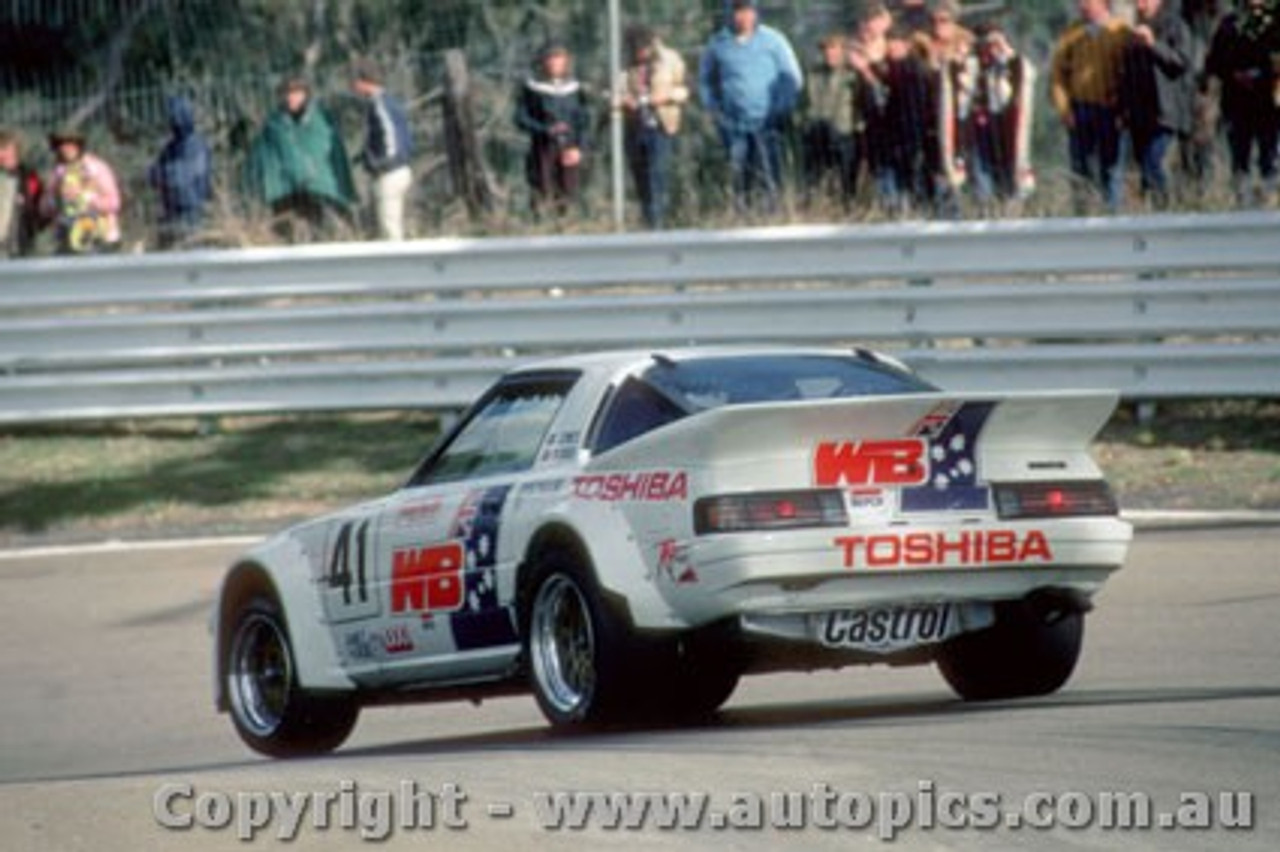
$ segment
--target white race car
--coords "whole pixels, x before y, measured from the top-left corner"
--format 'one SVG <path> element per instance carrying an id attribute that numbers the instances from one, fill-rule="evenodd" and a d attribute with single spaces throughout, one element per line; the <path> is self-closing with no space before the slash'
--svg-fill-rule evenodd
<path id="1" fill-rule="evenodd" d="M 948 683 L 967 700 L 1052 693 L 1068 679 L 1076 663 L 1092 595 L 1125 558 L 1132 534 L 1086 447 L 1117 404 L 1110 393 L 950 394 L 932 387 L 889 358 L 874 353 L 753 349 L 690 350 L 577 356 L 519 369 L 500 379 L 438 444 L 399 491 L 381 499 L 289 529 L 253 549 L 229 570 L 214 609 L 216 700 L 249 747 L 275 757 L 332 750 L 346 740 L 362 707 L 381 703 L 481 698 L 531 690 L 551 724 L 570 725 L 712 714 L 728 697 L 743 673 L 839 667 L 856 663 L 937 664 Z"/>

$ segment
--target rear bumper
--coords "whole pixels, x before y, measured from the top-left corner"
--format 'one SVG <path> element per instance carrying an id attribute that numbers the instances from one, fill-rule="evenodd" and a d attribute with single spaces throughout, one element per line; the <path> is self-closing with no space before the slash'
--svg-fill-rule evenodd
<path id="1" fill-rule="evenodd" d="M 1046 588 L 1070 590 L 1088 599 L 1124 561 L 1132 538 L 1132 526 L 1115 518 L 1083 518 L 1040 523 L 1015 523 L 865 530 L 850 559 L 849 539 L 861 531 L 821 529 L 786 533 L 709 536 L 692 543 L 687 553 L 697 581 L 667 587 L 667 600 L 688 624 L 697 626 L 728 617 L 806 613 L 890 604 L 1014 600 Z M 986 542 L 992 533 L 1010 534 L 1014 542 L 1026 542 L 1035 534 L 1034 547 L 1006 547 L 1002 538 L 994 561 L 986 558 Z M 858 559 L 869 543 L 874 549 L 875 568 Z"/>

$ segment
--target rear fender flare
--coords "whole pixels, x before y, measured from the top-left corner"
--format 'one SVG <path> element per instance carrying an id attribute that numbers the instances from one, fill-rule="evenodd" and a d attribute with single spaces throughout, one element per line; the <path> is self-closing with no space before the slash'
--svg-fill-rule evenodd
<path id="1" fill-rule="evenodd" d="M 591 512 L 589 518 L 572 518 L 562 512 L 548 516 L 531 537 L 516 577 L 517 598 L 522 600 L 540 554 L 549 548 L 565 549 L 574 553 L 607 596 L 621 603 L 633 628 L 660 630 L 680 629 L 687 626 L 674 612 L 659 591 L 632 533 L 623 522 L 621 512 Z"/>

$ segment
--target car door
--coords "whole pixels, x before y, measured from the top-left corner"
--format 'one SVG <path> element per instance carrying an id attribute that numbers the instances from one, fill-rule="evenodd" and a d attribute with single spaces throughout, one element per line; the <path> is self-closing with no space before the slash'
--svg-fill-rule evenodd
<path id="1" fill-rule="evenodd" d="M 385 684 L 462 680 L 500 675 L 508 670 L 520 648 L 514 603 L 514 571 L 518 556 L 501 552 L 503 526 L 512 492 L 535 465 L 545 437 L 576 378 L 576 373 L 523 374 L 501 382 L 477 404 L 449 439 L 421 467 L 404 489 L 387 499 L 370 518 L 351 523 L 351 548 L 366 548 L 377 590 L 361 639 L 378 663 L 377 680 Z"/>

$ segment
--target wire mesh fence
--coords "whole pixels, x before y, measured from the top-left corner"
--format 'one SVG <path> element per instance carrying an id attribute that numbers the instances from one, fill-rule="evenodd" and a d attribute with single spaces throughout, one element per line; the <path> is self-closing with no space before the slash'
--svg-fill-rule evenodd
<path id="1" fill-rule="evenodd" d="M 122 185 L 127 243 L 151 245 L 160 211 L 147 171 L 168 136 L 167 98 L 183 93 L 195 103 L 198 128 L 212 144 L 216 193 L 203 238 L 220 243 L 242 244 L 273 240 L 268 213 L 245 196 L 244 165 L 259 130 L 276 107 L 279 82 L 300 73 L 335 121 L 352 154 L 362 148 L 366 105 L 351 92 L 349 67 L 353 56 L 372 56 L 382 65 L 387 88 L 405 102 L 416 143 L 409 219 L 411 235 L 517 233 L 560 228 L 587 230 L 607 228 L 610 193 L 608 127 L 616 102 L 607 59 L 611 22 L 603 0 L 7 0 L 0 2 L 0 125 L 23 132 L 28 160 L 46 172 L 53 162 L 42 141 L 56 127 L 74 124 L 87 134 L 89 147 L 113 165 Z M 782 193 L 779 205 L 765 211 L 736 209 L 722 127 L 699 100 L 697 77 L 710 39 L 724 24 L 732 3 L 722 0 L 622 0 L 620 27 L 643 22 L 686 61 L 692 95 L 669 163 L 667 227 L 765 221 L 872 219 L 904 212 L 877 203 L 880 187 L 868 163 L 853 201 L 807 190 L 806 115 L 802 109 L 780 128 Z M 1060 36 L 1078 16 L 1077 3 L 1060 0 L 963 3 L 959 22 L 972 36 L 994 21 L 1037 74 L 1029 93 L 1026 150 L 1037 177 L 1037 190 L 1020 204 L 996 209 L 1001 216 L 1076 213 L 1066 131 L 1051 106 L 1052 56 Z M 535 72 L 541 50 L 555 41 L 569 50 L 590 113 L 581 201 L 566 219 L 535 218 L 528 176 L 529 137 L 513 120 L 523 82 Z M 784 35 L 807 70 L 822 65 L 821 39 L 831 33 L 855 40 L 871 3 L 858 0 L 759 2 L 760 20 Z M 489 193 L 482 216 L 465 204 L 445 141 L 449 85 L 446 55 L 460 50 L 468 69 L 470 115 Z M 1189 24 L 1192 77 L 1198 79 L 1207 46 L 1226 4 L 1166 0 Z M 1222 171 L 1206 182 L 1204 164 L 1172 203 L 1199 209 L 1232 202 Z M 931 34 L 930 12 L 893 2 L 895 32 L 912 49 Z M 965 190 L 956 205 L 916 204 L 907 215 L 992 215 Z M 938 125 L 937 105 L 906 104 L 904 125 L 924 136 Z M 628 180 L 628 227 L 641 227 L 638 187 Z M 1214 131 L 1201 154 L 1212 164 L 1225 146 Z M 1130 169 L 1130 207 L 1145 205 L 1135 169 Z M 914 14 L 925 16 L 923 33 L 901 33 Z M 1135 19 L 1128 3 L 1114 3 L 1118 18 Z M 359 236 L 365 228 L 358 222 L 338 236 Z M 1084 210 L 1105 211 L 1105 198 L 1098 197 Z"/>

